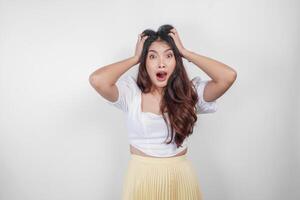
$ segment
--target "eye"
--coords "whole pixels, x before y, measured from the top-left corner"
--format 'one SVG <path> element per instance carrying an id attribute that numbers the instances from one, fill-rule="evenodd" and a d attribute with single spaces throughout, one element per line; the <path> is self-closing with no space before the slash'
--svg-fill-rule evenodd
<path id="1" fill-rule="evenodd" d="M 173 56 L 172 52 L 171 54 L 168 54 L 168 57 L 172 57 Z"/>
<path id="2" fill-rule="evenodd" d="M 154 55 L 150 55 L 149 58 L 150 58 L 154 57 Z M 152 56 L 153 57 L 151 57 L 151 56 Z"/>

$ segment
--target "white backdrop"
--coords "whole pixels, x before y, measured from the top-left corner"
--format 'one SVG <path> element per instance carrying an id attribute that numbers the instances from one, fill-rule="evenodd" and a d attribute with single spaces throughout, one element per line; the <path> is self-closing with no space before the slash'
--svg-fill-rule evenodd
<path id="1" fill-rule="evenodd" d="M 295 0 L 214 1 L 210 0 L 200 1 L 69 1 L 17 1 L 0 0 L 0 200 L 64 200 L 101 199 L 118 200 L 121 196 L 122 182 L 129 158 L 129 148 L 123 113 L 105 103 L 103 99 L 89 84 L 88 78 L 93 71 L 102 66 L 125 59 L 133 55 L 138 34 L 147 28 L 157 29 L 160 25 L 167 23 L 174 25 L 187 49 L 223 62 L 236 70 L 238 74 L 236 82 L 218 101 L 218 111 L 213 114 L 200 115 L 189 144 L 188 156 L 196 167 L 205 200 L 295 200 L 300 198 L 299 187 L 300 181 L 299 94 L 299 2 Z M 210 78 L 193 64 L 185 62 L 190 78 L 199 75 L 205 79 Z M 136 65 L 125 73 L 137 73 Z"/>

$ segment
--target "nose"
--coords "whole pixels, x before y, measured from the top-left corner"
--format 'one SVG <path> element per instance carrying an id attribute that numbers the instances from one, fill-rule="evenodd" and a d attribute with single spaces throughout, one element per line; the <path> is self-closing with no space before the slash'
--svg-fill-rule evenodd
<path id="1" fill-rule="evenodd" d="M 165 68 L 165 65 L 161 65 L 163 64 L 159 65 L 160 70 L 161 68 Z"/>
<path id="2" fill-rule="evenodd" d="M 165 68 L 165 65 L 163 61 L 163 58 L 160 59 L 159 68 Z"/>

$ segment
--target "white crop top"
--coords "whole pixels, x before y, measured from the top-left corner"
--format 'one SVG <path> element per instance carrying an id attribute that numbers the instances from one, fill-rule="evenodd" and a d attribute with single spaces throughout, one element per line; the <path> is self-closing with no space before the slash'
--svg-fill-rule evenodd
<path id="1" fill-rule="evenodd" d="M 118 98 L 114 103 L 105 99 L 104 99 L 107 103 L 116 107 L 124 112 L 126 117 L 126 127 L 127 125 L 129 143 L 136 148 L 148 155 L 159 157 L 169 157 L 177 154 L 187 148 L 187 144 L 188 136 L 183 142 L 181 147 L 177 148 L 175 141 L 169 144 L 164 143 L 165 140 L 169 141 L 171 136 L 171 130 L 169 125 L 170 132 L 167 140 L 168 132 L 167 127 L 162 115 L 160 115 L 150 112 L 141 112 L 141 91 L 138 86 L 134 77 L 130 75 L 120 77 L 116 84 L 119 93 Z M 199 100 L 196 105 L 196 114 L 205 113 L 214 113 L 217 109 L 217 105 L 216 101 L 206 102 L 203 98 L 203 92 L 208 80 L 203 80 L 197 75 L 192 81 L 196 87 L 199 98 Z M 174 139 L 175 131 L 173 138 Z"/>

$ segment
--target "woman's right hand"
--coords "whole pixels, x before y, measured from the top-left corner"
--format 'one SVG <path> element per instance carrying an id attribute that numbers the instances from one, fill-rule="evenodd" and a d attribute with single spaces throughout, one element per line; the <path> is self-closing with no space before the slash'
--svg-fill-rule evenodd
<path id="1" fill-rule="evenodd" d="M 135 51 L 135 55 L 134 55 L 138 60 L 139 62 L 140 58 L 143 48 L 143 46 L 145 41 L 149 36 L 146 35 L 145 37 L 142 33 L 138 35 L 138 39 L 136 45 Z"/>

